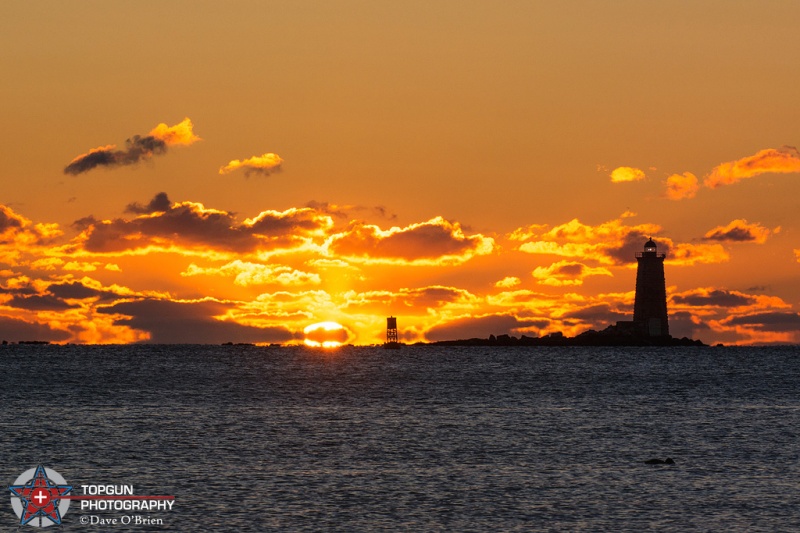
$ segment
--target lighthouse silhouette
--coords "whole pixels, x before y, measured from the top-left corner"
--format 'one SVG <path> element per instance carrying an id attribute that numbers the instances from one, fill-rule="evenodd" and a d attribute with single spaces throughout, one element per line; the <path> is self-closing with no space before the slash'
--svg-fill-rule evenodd
<path id="1" fill-rule="evenodd" d="M 637 272 L 633 322 L 646 336 L 669 336 L 664 267 L 665 254 L 658 254 L 656 243 L 651 238 L 644 244 L 644 251 L 636 254 L 638 265 Z"/>

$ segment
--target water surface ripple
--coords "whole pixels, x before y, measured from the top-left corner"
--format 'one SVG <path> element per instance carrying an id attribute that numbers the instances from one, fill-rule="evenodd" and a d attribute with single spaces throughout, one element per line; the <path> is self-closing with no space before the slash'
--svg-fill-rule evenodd
<path id="1" fill-rule="evenodd" d="M 399 351 L 348 347 L 332 351 L 238 346 L 45 346 L 13 345 L 0 347 L 0 429 L 0 460 L 6 487 L 22 472 L 39 464 L 55 469 L 71 483 L 133 484 L 137 494 L 175 494 L 175 511 L 149 514 L 165 519 L 163 526 L 115 526 L 108 531 L 559 531 L 564 530 L 781 531 L 800 530 L 799 452 L 800 404 L 800 348 L 518 348 L 408 347 Z M 67 531 L 100 530 L 78 524 L 82 512 L 74 501 L 62 528 Z M 9 503 L 0 504 L 0 530 L 14 530 L 18 520 Z M 675 466 L 644 465 L 644 459 L 674 457 Z"/>

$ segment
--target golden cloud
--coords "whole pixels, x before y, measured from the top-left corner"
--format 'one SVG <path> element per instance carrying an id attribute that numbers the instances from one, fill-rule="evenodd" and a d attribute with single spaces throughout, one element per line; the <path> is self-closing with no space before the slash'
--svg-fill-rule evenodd
<path id="1" fill-rule="evenodd" d="M 601 275 L 608 276 L 612 276 L 612 274 L 608 269 L 601 267 L 592 268 L 578 262 L 563 261 L 559 261 L 547 267 L 538 267 L 533 271 L 532 275 L 541 284 L 553 286 L 582 285 L 585 278 L 589 276 Z"/>
<path id="2" fill-rule="evenodd" d="M 755 242 L 761 244 L 765 242 L 772 232 L 768 229 L 757 223 L 751 224 L 743 219 L 738 219 L 731 221 L 727 226 L 720 226 L 708 231 L 702 239 L 707 240 L 726 242 Z M 776 234 L 780 228 L 776 228 Z"/>
<path id="3" fill-rule="evenodd" d="M 173 126 L 169 126 L 164 123 L 159 123 L 148 135 L 163 141 L 167 146 L 178 145 L 188 146 L 202 139 L 193 133 L 193 123 L 188 117 L 179 123 Z"/>
<path id="4" fill-rule="evenodd" d="M 761 150 L 754 155 L 734 161 L 723 163 L 713 169 L 703 182 L 707 187 L 714 188 L 735 183 L 743 179 L 754 177 L 764 173 L 800 173 L 800 153 L 795 147 L 785 146 L 779 149 L 767 149 Z"/>
<path id="5" fill-rule="evenodd" d="M 610 175 L 611 181 L 614 183 L 630 182 L 643 180 L 646 177 L 645 172 L 637 168 L 623 166 L 614 169 Z"/>
<path id="6" fill-rule="evenodd" d="M 502 288 L 511 288 L 517 286 L 521 284 L 521 280 L 517 277 L 513 277 L 509 276 L 504 278 L 501 280 L 495 283 L 495 287 Z"/>
<path id="7" fill-rule="evenodd" d="M 596 226 L 592 226 L 581 223 L 577 218 L 560 225 L 536 237 L 540 240 L 524 242 L 518 249 L 524 253 L 554 255 L 585 260 L 592 260 L 605 264 L 622 264 L 634 261 L 636 252 L 640 252 L 644 243 L 650 236 L 659 232 L 661 227 L 653 224 L 642 224 L 634 226 L 626 226 L 621 219 L 612 220 Z M 662 239 L 663 243 L 668 246 L 668 240 Z"/>
<path id="8" fill-rule="evenodd" d="M 459 224 L 450 222 L 439 216 L 423 223 L 412 224 L 404 228 L 394 227 L 388 230 L 382 230 L 377 226 L 355 221 L 344 231 L 331 237 L 327 244 L 328 252 L 335 256 L 345 257 L 353 261 L 422 264 L 460 264 L 477 255 L 491 254 L 494 249 L 494 239 L 478 234 L 469 236 L 465 235 Z"/>
<path id="9" fill-rule="evenodd" d="M 13 266 L 18 265 L 24 253 L 31 251 L 35 248 L 50 245 L 55 239 L 63 234 L 57 224 L 36 224 L 4 205 L 0 204 L 0 262 Z"/>
<path id="10" fill-rule="evenodd" d="M 665 194 L 668 199 L 675 200 L 679 200 L 687 198 L 693 198 L 696 194 L 699 188 L 698 178 L 690 172 L 685 172 L 682 174 L 674 174 L 668 177 L 666 181 L 666 189 Z"/>
<path id="11" fill-rule="evenodd" d="M 236 260 L 219 267 L 200 267 L 193 263 L 180 275 L 186 277 L 202 275 L 229 276 L 234 276 L 234 284 L 241 286 L 276 284 L 286 286 L 294 286 L 314 284 L 318 284 L 322 281 L 318 274 L 299 271 L 283 265 L 267 265 Z"/>
<path id="12" fill-rule="evenodd" d="M 244 160 L 235 159 L 219 169 L 219 174 L 226 174 L 239 169 L 244 169 L 247 176 L 253 173 L 264 175 L 268 175 L 281 170 L 283 162 L 282 158 L 276 154 L 272 153 L 266 153 L 260 156 L 254 156 Z"/>

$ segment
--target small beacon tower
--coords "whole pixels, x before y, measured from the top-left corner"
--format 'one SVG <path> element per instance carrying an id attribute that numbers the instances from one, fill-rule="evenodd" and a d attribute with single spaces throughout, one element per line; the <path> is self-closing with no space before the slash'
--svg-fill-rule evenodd
<path id="1" fill-rule="evenodd" d="M 665 254 L 658 254 L 656 243 L 651 239 L 644 244 L 644 251 L 636 254 L 638 265 L 637 272 L 633 322 L 648 336 L 669 336 L 664 267 Z"/>
<path id="2" fill-rule="evenodd" d="M 387 317 L 387 324 L 386 343 L 398 343 L 397 319 L 394 317 Z"/>

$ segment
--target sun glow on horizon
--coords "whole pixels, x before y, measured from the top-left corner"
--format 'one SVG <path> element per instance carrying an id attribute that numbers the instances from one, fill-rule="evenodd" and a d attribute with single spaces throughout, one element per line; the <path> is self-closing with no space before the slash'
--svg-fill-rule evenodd
<path id="1" fill-rule="evenodd" d="M 305 336 L 304 343 L 308 347 L 336 348 L 342 346 L 349 336 L 347 329 L 339 323 L 332 321 L 325 321 L 306 326 L 303 331 Z"/>

